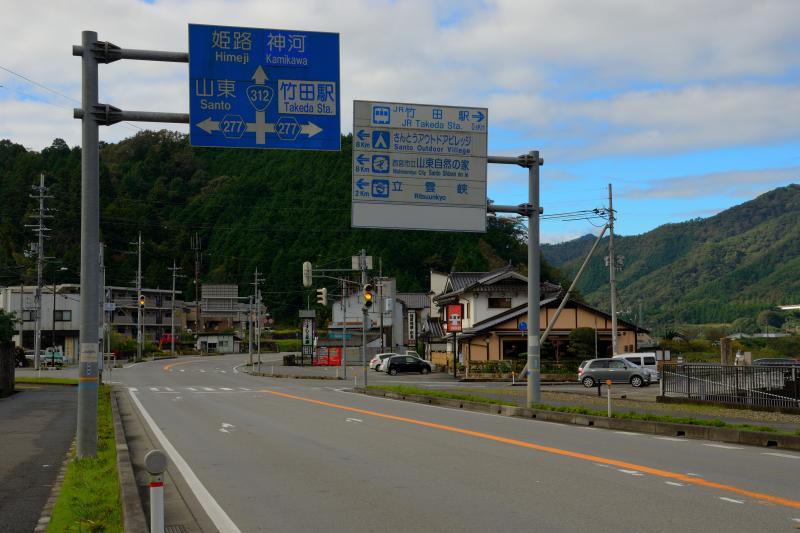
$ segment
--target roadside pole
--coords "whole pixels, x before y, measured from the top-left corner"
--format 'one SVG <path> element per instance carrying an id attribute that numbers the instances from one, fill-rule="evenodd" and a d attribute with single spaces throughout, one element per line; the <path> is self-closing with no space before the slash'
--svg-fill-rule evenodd
<path id="1" fill-rule="evenodd" d="M 251 372 L 253 371 L 253 315 L 252 317 L 253 309 L 253 298 L 252 295 L 249 299 L 248 320 L 248 339 L 249 361 Z"/>
<path id="2" fill-rule="evenodd" d="M 609 215 L 609 226 L 610 230 L 609 237 L 609 254 L 608 258 L 609 262 L 610 290 L 610 301 L 612 325 L 612 356 L 618 354 L 618 326 L 616 306 L 616 271 L 617 267 L 614 249 L 614 225 L 615 217 L 613 209 L 612 194 L 612 185 L 608 183 Z"/>
<path id="3" fill-rule="evenodd" d="M 181 270 L 181 268 L 176 266 L 175 260 L 173 260 L 173 267 L 168 269 L 172 272 L 171 306 L 170 334 L 171 344 L 171 348 L 170 352 L 171 356 L 175 356 L 175 336 L 174 332 L 175 326 L 174 321 L 175 307 L 174 308 L 175 301 L 175 292 L 176 274 L 178 270 Z"/>
<path id="4" fill-rule="evenodd" d="M 346 344 L 346 319 L 347 285 L 346 280 L 342 279 L 342 348 L 342 352 L 340 360 L 340 363 L 343 369 L 343 379 L 346 380 L 347 378 Z"/>
<path id="5" fill-rule="evenodd" d="M 362 305 L 362 362 L 364 382 L 364 389 L 366 392 L 367 384 L 367 374 L 368 366 L 366 356 L 367 358 L 367 349 L 366 345 L 367 341 L 367 323 L 369 319 L 369 310 L 366 305 Z M 362 288 L 366 286 L 367 282 L 367 262 L 365 249 L 361 249 L 360 256 L 359 265 L 361 269 L 361 282 Z"/>
<path id="6" fill-rule="evenodd" d="M 97 366 L 98 326 L 97 308 L 99 280 L 98 264 L 99 240 L 99 126 L 93 114 L 94 107 L 98 105 L 98 62 L 94 52 L 97 40 L 97 33 L 92 31 L 82 31 L 82 90 L 81 105 L 82 109 L 81 192 L 81 257 L 80 342 L 77 429 L 76 444 L 78 457 L 96 456 L 97 436 L 98 370 Z"/>
<path id="7" fill-rule="evenodd" d="M 515 213 L 528 218 L 528 295 L 527 378 L 526 394 L 528 407 L 540 402 L 541 394 L 540 371 L 540 320 L 539 316 L 540 284 L 539 218 L 542 212 L 539 202 L 539 167 L 545 162 L 539 156 L 539 151 L 532 151 L 527 154 L 516 157 L 496 156 L 488 156 L 487 163 L 514 164 L 529 169 L 529 200 L 527 204 L 521 204 L 517 206 L 489 204 L 486 211 L 490 213 Z"/>

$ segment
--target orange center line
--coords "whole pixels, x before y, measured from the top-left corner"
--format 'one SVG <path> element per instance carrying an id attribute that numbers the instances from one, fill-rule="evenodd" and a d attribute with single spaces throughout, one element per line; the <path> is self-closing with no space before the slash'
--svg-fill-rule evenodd
<path id="1" fill-rule="evenodd" d="M 689 484 L 711 488 L 744 496 L 758 500 L 796 509 L 800 509 L 800 501 L 766 494 L 669 471 L 599 456 L 552 447 L 534 443 L 466 429 L 363 409 L 322 401 L 270 390 L 261 390 L 260 392 L 346 411 L 363 414 L 406 423 L 465 435 L 567 457 L 646 473 L 663 478 L 682 481 Z"/>
<path id="2" fill-rule="evenodd" d="M 181 365 L 204 362 L 202 361 L 182 361 L 164 365 L 162 368 L 164 370 L 168 370 L 176 366 Z"/>

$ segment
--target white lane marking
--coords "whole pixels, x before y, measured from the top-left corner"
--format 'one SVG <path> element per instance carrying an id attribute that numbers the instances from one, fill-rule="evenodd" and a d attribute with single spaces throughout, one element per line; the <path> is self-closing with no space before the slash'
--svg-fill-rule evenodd
<path id="1" fill-rule="evenodd" d="M 207 372 L 203 369 L 200 369 L 199 372 L 203 373 Z"/>
<path id="2" fill-rule="evenodd" d="M 614 433 L 624 435 L 640 435 L 639 433 L 624 431 L 614 431 Z"/>
<path id="3" fill-rule="evenodd" d="M 220 387 L 220 390 L 227 391 L 232 391 L 235 389 L 224 387 Z"/>
<path id="4" fill-rule="evenodd" d="M 635 476 L 643 476 L 644 474 L 640 472 L 634 470 L 622 469 L 618 469 L 620 472 Z"/>
<path id="5" fill-rule="evenodd" d="M 800 518 L 793 518 L 792 521 L 799 523 L 800 523 Z"/>
<path id="6" fill-rule="evenodd" d="M 236 427 L 232 424 L 231 424 L 223 422 L 221 425 L 222 427 L 227 428 L 231 428 Z"/>
<path id="7" fill-rule="evenodd" d="M 182 401 L 182 397 L 180 396 L 175 396 L 177 397 L 173 398 L 173 401 Z"/>
<path id="8" fill-rule="evenodd" d="M 155 391 L 156 394 L 180 394 L 179 392 L 171 391 Z"/>
<path id="9" fill-rule="evenodd" d="M 229 433 L 229 431 L 228 430 L 224 428 L 220 428 L 219 431 L 225 433 Z"/>
<path id="10" fill-rule="evenodd" d="M 128 390 L 132 392 L 138 392 L 138 388 L 134 387 L 129 387 Z"/>
<path id="11" fill-rule="evenodd" d="M 363 420 L 355 418 L 346 418 L 347 423 L 348 422 L 352 422 L 359 423 L 363 422 Z"/>
<path id="12" fill-rule="evenodd" d="M 154 391 L 155 392 L 159 390 L 158 387 L 150 387 L 150 391 Z"/>
<path id="13" fill-rule="evenodd" d="M 599 463 L 594 463 L 595 466 L 606 468 L 610 468 L 610 466 L 605 464 Z"/>
<path id="14" fill-rule="evenodd" d="M 688 472 L 689 473 L 686 473 L 687 476 L 698 477 L 703 477 L 700 474 Z"/>
<path id="15" fill-rule="evenodd" d="M 669 485 L 679 487 L 683 487 L 684 485 L 684 484 L 677 482 L 669 481 L 664 482 Z"/>
<path id="16" fill-rule="evenodd" d="M 687 442 L 686 439 L 682 438 L 672 437 L 665 437 L 661 436 L 663 437 L 654 437 L 659 440 L 663 440 L 673 442 Z"/>
<path id="17" fill-rule="evenodd" d="M 732 503 L 743 504 L 746 503 L 742 500 L 738 500 L 726 497 L 719 497 L 720 500 L 726 501 Z"/>
<path id="18" fill-rule="evenodd" d="M 726 445 L 718 444 L 701 444 L 704 446 L 716 448 L 734 450 L 738 450 L 743 449 L 742 447 Z"/>
<path id="19" fill-rule="evenodd" d="M 213 391 L 216 389 L 209 387 L 203 387 L 202 386 L 203 390 L 208 391 Z"/>
<path id="20" fill-rule="evenodd" d="M 185 369 L 179 369 L 180 372 L 185 372 Z"/>
<path id="21" fill-rule="evenodd" d="M 778 457 L 794 459 L 800 459 L 800 455 L 794 455 L 782 453 L 774 452 L 763 452 L 763 455 L 766 455 Z"/>
<path id="22" fill-rule="evenodd" d="M 243 387 L 239 387 L 240 390 L 245 391 L 250 391 L 253 389 Z"/>
<path id="23" fill-rule="evenodd" d="M 214 524 L 221 533 L 241 533 L 241 531 L 216 501 L 192 470 L 188 464 L 170 442 L 143 406 L 135 394 L 131 391 L 131 397 L 155 436 L 182 476 Z"/>
<path id="24" fill-rule="evenodd" d="M 171 391 L 175 390 L 169 387 L 165 387 L 163 388 L 167 391 L 173 392 Z"/>
<path id="25" fill-rule="evenodd" d="M 218 372 L 225 373 L 227 372 L 225 370 L 221 370 Z"/>
<path id="26" fill-rule="evenodd" d="M 193 392 L 196 392 L 197 389 L 193 387 L 187 387 L 185 388 Z"/>
<path id="27" fill-rule="evenodd" d="M 238 369 L 242 367 L 247 365 L 247 363 L 243 363 L 243 364 L 238 365 L 234 367 L 233 368 L 234 373 L 239 373 Z"/>

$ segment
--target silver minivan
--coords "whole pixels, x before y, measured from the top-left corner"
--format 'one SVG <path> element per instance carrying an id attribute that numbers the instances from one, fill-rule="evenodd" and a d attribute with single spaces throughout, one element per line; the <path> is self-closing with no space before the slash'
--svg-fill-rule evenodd
<path id="1" fill-rule="evenodd" d="M 580 366 L 578 373 L 578 379 L 585 387 L 590 388 L 605 383 L 610 380 L 614 383 L 629 383 L 634 387 L 648 386 L 651 382 L 651 376 L 649 371 L 630 363 L 624 359 L 604 358 L 599 358 L 583 361 Z"/>

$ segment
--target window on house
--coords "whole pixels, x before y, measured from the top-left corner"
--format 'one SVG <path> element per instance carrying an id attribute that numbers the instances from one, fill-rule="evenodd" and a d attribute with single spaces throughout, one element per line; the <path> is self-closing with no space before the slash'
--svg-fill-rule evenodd
<path id="1" fill-rule="evenodd" d="M 33 311 L 23 311 L 22 314 L 22 318 L 24 322 L 30 322 L 34 321 Z"/>
<path id="2" fill-rule="evenodd" d="M 467 302 L 465 305 L 464 310 L 465 308 L 464 314 L 464 318 L 469 319 L 470 317 L 470 302 Z"/>
<path id="3" fill-rule="evenodd" d="M 72 321 L 71 314 L 71 310 L 56 310 L 54 313 L 54 321 Z"/>
<path id="4" fill-rule="evenodd" d="M 511 298 L 493 298 L 489 297 L 488 300 L 488 308 L 512 308 Z"/>

